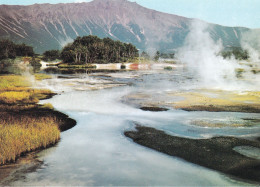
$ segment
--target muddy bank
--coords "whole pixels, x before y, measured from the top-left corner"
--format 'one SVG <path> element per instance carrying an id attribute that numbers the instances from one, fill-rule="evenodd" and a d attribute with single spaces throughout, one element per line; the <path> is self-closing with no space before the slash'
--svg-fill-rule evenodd
<path id="1" fill-rule="evenodd" d="M 139 144 L 161 152 L 172 156 L 176 156 L 181 158 L 189 162 L 196 164 L 215 170 L 222 172 L 231 176 L 249 181 L 256 183 L 260 183 L 260 160 L 252 158 L 247 157 L 240 154 L 233 150 L 234 147 L 239 146 L 250 146 L 260 148 L 260 142 L 256 140 L 257 141 L 252 141 L 231 137 L 216 137 L 209 139 L 191 139 L 172 136 L 166 134 L 162 131 L 147 127 L 137 125 L 136 128 L 137 131 L 126 131 L 124 134 L 135 142 Z"/>

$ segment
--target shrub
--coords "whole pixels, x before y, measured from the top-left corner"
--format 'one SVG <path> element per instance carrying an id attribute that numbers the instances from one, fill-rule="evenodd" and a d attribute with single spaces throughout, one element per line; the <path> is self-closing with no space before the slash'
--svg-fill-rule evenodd
<path id="1" fill-rule="evenodd" d="M 166 66 L 168 67 L 164 67 L 164 70 L 172 70 L 174 69 L 170 66 Z"/>
<path id="2" fill-rule="evenodd" d="M 121 69 L 126 69 L 126 65 L 124 64 L 122 64 L 121 67 Z"/>

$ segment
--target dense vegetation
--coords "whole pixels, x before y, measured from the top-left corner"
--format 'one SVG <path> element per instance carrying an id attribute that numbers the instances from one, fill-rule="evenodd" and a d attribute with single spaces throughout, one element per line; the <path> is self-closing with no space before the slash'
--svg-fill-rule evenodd
<path id="1" fill-rule="evenodd" d="M 9 40 L 5 39 L 4 40 L 0 40 L 0 60 L 11 58 L 9 59 L 13 59 L 19 56 L 31 56 L 31 57 L 35 55 L 33 49 L 33 47 L 25 45 L 26 44 L 16 44 Z"/>
<path id="2" fill-rule="evenodd" d="M 243 48 L 235 47 L 230 47 L 232 48 L 228 48 L 221 52 L 221 55 L 225 58 L 231 58 L 233 56 L 235 59 L 240 60 L 247 60 L 249 57 L 248 51 L 241 49 Z"/>
<path id="3" fill-rule="evenodd" d="M 109 63 L 126 62 L 128 59 L 133 58 L 138 56 L 138 50 L 132 44 L 124 43 L 107 38 L 101 39 L 96 36 L 90 36 L 78 37 L 73 42 L 64 47 L 61 53 L 61 59 L 66 63 L 86 64 L 91 63 Z"/>

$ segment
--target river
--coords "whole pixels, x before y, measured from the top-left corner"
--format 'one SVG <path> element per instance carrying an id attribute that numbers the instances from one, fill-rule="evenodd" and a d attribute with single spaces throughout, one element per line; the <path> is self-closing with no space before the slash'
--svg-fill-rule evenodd
<path id="1" fill-rule="evenodd" d="M 188 78 L 182 75 L 180 71 L 152 70 L 144 70 L 140 71 L 127 71 L 108 73 L 94 73 L 89 75 L 84 73 L 65 75 L 57 74 L 53 75 L 53 79 L 43 81 L 40 87 L 49 88 L 59 94 L 50 99 L 42 101 L 40 103 L 51 103 L 58 110 L 67 114 L 78 122 L 74 128 L 62 133 L 60 142 L 56 146 L 40 152 L 37 156 L 43 163 L 41 167 L 35 171 L 27 173 L 24 178 L 12 182 L 11 185 L 26 185 L 93 186 L 160 186 L 165 185 L 174 186 L 212 186 L 249 185 L 249 184 L 229 177 L 224 174 L 193 164 L 176 157 L 172 157 L 136 144 L 130 139 L 124 136 L 124 131 L 132 129 L 138 124 L 154 127 L 174 135 L 195 138 L 204 138 L 221 135 L 246 136 L 252 136 L 258 131 L 260 127 L 230 127 L 216 128 L 193 126 L 187 122 L 192 119 L 236 119 L 257 117 L 256 114 L 234 113 L 187 112 L 173 109 L 163 112 L 155 112 L 143 111 L 125 101 L 124 96 L 134 93 L 148 93 L 155 96 L 167 91 L 181 90 L 187 87 Z M 99 88 L 110 82 L 117 86 L 106 89 L 96 89 L 95 86 Z"/>

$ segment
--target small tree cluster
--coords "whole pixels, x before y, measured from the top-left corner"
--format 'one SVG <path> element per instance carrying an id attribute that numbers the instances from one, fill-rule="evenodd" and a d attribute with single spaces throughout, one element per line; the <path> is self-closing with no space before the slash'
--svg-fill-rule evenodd
<path id="1" fill-rule="evenodd" d="M 175 55 L 174 53 L 161 53 L 160 56 L 161 58 L 168 59 L 172 59 L 176 56 Z"/>
<path id="2" fill-rule="evenodd" d="M 154 55 L 151 57 L 147 52 L 143 51 L 140 56 L 141 57 L 145 59 L 151 59 L 155 61 L 158 61 L 160 57 L 161 58 L 165 58 L 163 59 L 170 58 L 174 58 L 174 55 L 176 54 L 172 53 L 161 53 L 160 51 L 156 51 L 155 55 Z"/>
<path id="3" fill-rule="evenodd" d="M 46 61 L 53 61 L 57 59 L 60 59 L 60 51 L 58 50 L 48 50 L 50 51 L 45 51 L 43 54 L 43 60 Z"/>
<path id="4" fill-rule="evenodd" d="M 150 57 L 148 53 L 144 51 L 143 51 L 140 56 L 141 57 L 145 59 L 150 59 Z"/>
<path id="5" fill-rule="evenodd" d="M 224 58 L 231 58 L 233 56 L 236 58 L 234 59 L 241 60 L 247 60 L 249 57 L 248 51 L 246 50 L 241 49 L 243 48 L 236 48 L 234 47 L 225 51 L 222 51 L 221 54 Z"/>
<path id="6" fill-rule="evenodd" d="M 95 63 L 115 63 L 125 61 L 130 58 L 137 57 L 138 55 L 138 51 L 134 45 L 127 43 L 123 43 L 119 41 L 115 41 L 109 38 L 100 39 L 96 36 L 89 35 L 91 36 L 77 37 L 74 42 L 67 45 L 62 49 L 61 55 L 61 59 L 66 63 L 72 63 L 72 62 L 80 64 Z"/>
<path id="7" fill-rule="evenodd" d="M 4 40 L 0 40 L 0 60 L 7 59 L 9 58 L 12 59 L 16 58 L 18 56 L 33 56 L 35 55 L 33 49 L 33 47 L 25 45 L 26 44 L 16 44 L 9 40 L 5 39 Z"/>
<path id="8" fill-rule="evenodd" d="M 160 52 L 158 51 L 157 51 L 153 58 L 153 60 L 157 62 L 159 60 L 160 56 Z"/>

